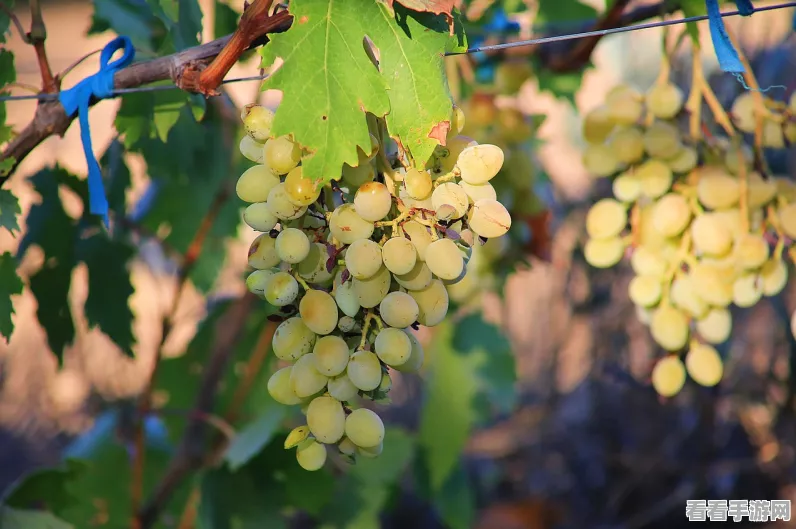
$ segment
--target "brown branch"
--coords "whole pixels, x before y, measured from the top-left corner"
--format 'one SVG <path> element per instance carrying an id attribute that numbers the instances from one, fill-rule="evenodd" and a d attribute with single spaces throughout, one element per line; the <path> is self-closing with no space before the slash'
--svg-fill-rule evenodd
<path id="1" fill-rule="evenodd" d="M 54 93 L 60 90 L 60 82 L 54 78 L 45 49 L 45 41 L 47 35 L 39 0 L 30 0 L 31 18 L 31 30 L 28 36 L 30 42 L 33 46 L 36 54 L 42 80 L 42 93 Z"/>

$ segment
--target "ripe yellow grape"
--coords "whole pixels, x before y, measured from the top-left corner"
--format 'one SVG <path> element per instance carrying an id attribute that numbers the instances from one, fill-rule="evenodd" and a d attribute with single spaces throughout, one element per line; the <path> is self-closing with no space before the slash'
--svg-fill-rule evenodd
<path id="1" fill-rule="evenodd" d="M 345 374 L 329 379 L 327 387 L 329 395 L 342 402 L 350 401 L 356 397 L 359 391 L 359 389 L 352 383 L 347 374 Z"/>
<path id="2" fill-rule="evenodd" d="M 289 171 L 284 181 L 285 191 L 288 199 L 294 204 L 298 206 L 308 206 L 314 202 L 319 198 L 321 190 L 319 183 L 307 178 L 303 174 L 303 170 L 301 166 L 293 168 Z"/>
<path id="3" fill-rule="evenodd" d="M 357 446 L 346 437 L 344 437 L 338 444 L 338 448 L 342 454 L 350 456 L 356 455 L 357 451 Z"/>
<path id="4" fill-rule="evenodd" d="M 336 275 L 334 282 L 333 296 L 340 310 L 346 315 L 350 317 L 355 317 L 358 313 L 360 309 L 359 299 L 354 288 L 353 280 L 349 280 L 344 283 L 341 280 L 342 271 Z"/>
<path id="5" fill-rule="evenodd" d="M 351 354 L 346 373 L 352 384 L 362 391 L 371 391 L 377 388 L 381 381 L 382 372 L 378 357 L 372 352 L 364 350 L 359 350 Z"/>
<path id="6" fill-rule="evenodd" d="M 676 173 L 687 173 L 697 167 L 698 157 L 697 151 L 693 147 L 683 146 L 679 152 L 673 157 L 665 161 L 672 171 Z"/>
<path id="7" fill-rule="evenodd" d="M 373 233 L 374 229 L 373 223 L 365 220 L 356 213 L 355 206 L 349 203 L 341 205 L 333 211 L 329 221 L 329 228 L 333 237 L 344 244 L 351 244 L 360 239 L 369 239 Z"/>
<path id="8" fill-rule="evenodd" d="M 358 447 L 363 448 L 372 448 L 377 446 L 384 441 L 385 430 L 383 423 L 380 417 L 374 412 L 366 408 L 359 408 L 351 412 L 345 420 L 345 436 Z"/>
<path id="9" fill-rule="evenodd" d="M 295 269 L 301 277 L 311 283 L 326 283 L 334 276 L 327 269 L 328 252 L 324 244 L 318 242 L 310 244 L 308 255 L 299 263 Z"/>
<path id="10" fill-rule="evenodd" d="M 425 252 L 428 246 L 431 242 L 431 236 L 427 228 L 418 222 L 413 220 L 402 225 L 402 228 L 407 237 L 415 247 L 417 254 L 417 259 L 421 261 L 425 261 Z"/>
<path id="11" fill-rule="evenodd" d="M 762 266 L 768 260 L 770 250 L 768 242 L 762 236 L 749 233 L 740 235 L 736 238 L 734 249 L 736 262 L 738 266 L 748 270 L 756 269 Z"/>
<path id="12" fill-rule="evenodd" d="M 771 179 L 763 179 L 759 172 L 750 172 L 747 177 L 748 182 L 747 186 L 748 192 L 747 204 L 750 209 L 756 209 L 761 208 L 773 200 L 777 194 L 777 186 Z"/>
<path id="13" fill-rule="evenodd" d="M 462 187 L 455 183 L 451 182 L 445 182 L 438 186 L 432 193 L 431 198 L 433 208 L 438 211 L 443 205 L 448 205 L 454 208 L 455 212 L 451 218 L 456 219 L 460 218 L 466 214 L 470 205 L 470 201 L 468 196 Z"/>
<path id="14" fill-rule="evenodd" d="M 507 233 L 511 226 L 511 217 L 504 205 L 496 200 L 484 199 L 480 199 L 471 206 L 467 217 L 468 223 L 473 232 L 482 237 L 489 238 L 497 238 Z"/>
<path id="15" fill-rule="evenodd" d="M 719 344 L 723 343 L 729 338 L 732 328 L 732 317 L 730 311 L 726 308 L 714 308 L 709 310 L 707 314 L 696 322 L 696 331 L 702 339 L 711 344 Z"/>
<path id="16" fill-rule="evenodd" d="M 257 202 L 249 205 L 244 211 L 243 216 L 244 222 L 256 231 L 267 232 L 274 228 L 279 221 L 280 220 L 269 211 L 265 202 Z"/>
<path id="17" fill-rule="evenodd" d="M 432 327 L 437 325 L 442 322 L 447 314 L 449 303 L 448 293 L 442 281 L 435 279 L 425 288 L 421 290 L 412 290 L 408 291 L 409 295 L 416 301 L 419 309 L 417 320 L 421 325 Z"/>
<path id="18" fill-rule="evenodd" d="M 739 307 L 744 308 L 748 308 L 757 304 L 763 296 L 763 280 L 759 275 L 751 273 L 747 273 L 738 277 L 733 284 L 733 303 Z"/>
<path id="19" fill-rule="evenodd" d="M 618 161 L 625 164 L 631 164 L 640 161 L 644 155 L 644 148 L 643 133 L 636 127 L 626 127 L 615 131 L 610 138 L 610 147 Z"/>
<path id="20" fill-rule="evenodd" d="M 653 116 L 662 119 L 670 119 L 676 116 L 682 108 L 684 98 L 683 93 L 678 86 L 670 82 L 664 83 L 656 83 L 647 93 L 645 99 L 647 108 Z"/>
<path id="21" fill-rule="evenodd" d="M 264 151 L 263 144 L 256 141 L 249 135 L 244 135 L 239 144 L 239 149 L 242 155 L 249 160 L 256 163 L 261 164 L 264 162 Z"/>
<path id="22" fill-rule="evenodd" d="M 342 438 L 345 430 L 346 415 L 340 401 L 330 396 L 320 396 L 312 400 L 307 409 L 307 424 L 312 434 L 318 442 L 329 444 L 335 443 Z"/>
<path id="23" fill-rule="evenodd" d="M 583 126 L 582 130 L 584 138 L 589 144 L 602 144 L 616 127 L 616 123 L 612 120 L 607 106 L 603 105 L 594 109 L 586 114 L 583 121 Z"/>
<path id="24" fill-rule="evenodd" d="M 771 258 L 760 268 L 760 277 L 762 284 L 762 291 L 765 296 L 773 296 L 781 292 L 787 284 L 788 274 L 788 269 L 786 263 L 780 258 Z"/>
<path id="25" fill-rule="evenodd" d="M 280 232 L 275 241 L 275 250 L 281 260 L 287 263 L 293 264 L 297 264 L 304 260 L 310 252 L 311 244 L 305 233 L 299 229 L 293 228 L 285 228 Z"/>
<path id="26" fill-rule="evenodd" d="M 607 177 L 615 173 L 620 169 L 621 165 L 613 150 L 610 146 L 599 144 L 589 144 L 583 152 L 582 162 L 586 170 L 593 175 L 599 177 Z"/>
<path id="27" fill-rule="evenodd" d="M 668 192 L 672 185 L 673 179 L 673 175 L 671 170 L 667 164 L 659 160 L 650 159 L 637 166 L 633 174 L 638 178 L 642 185 L 642 193 L 649 198 L 658 198 Z"/>
<path id="28" fill-rule="evenodd" d="M 720 257 L 727 254 L 731 250 L 733 239 L 733 235 L 728 228 L 725 222 L 719 217 L 714 214 L 706 213 L 695 218 L 691 225 L 691 230 L 693 245 L 697 252 L 709 256 Z"/>
<path id="29" fill-rule="evenodd" d="M 635 304 L 644 307 L 651 307 L 657 305 L 661 298 L 662 292 L 662 286 L 660 277 L 652 276 L 636 276 L 630 281 L 628 289 L 630 300 Z"/>
<path id="30" fill-rule="evenodd" d="M 266 203 L 268 209 L 273 215 L 282 220 L 293 220 L 298 218 L 305 214 L 307 210 L 307 206 L 298 206 L 292 203 L 289 199 L 283 183 L 280 183 L 272 188 L 269 193 Z"/>
<path id="31" fill-rule="evenodd" d="M 416 373 L 421 369 L 424 363 L 424 351 L 421 344 L 413 333 L 406 328 L 403 332 L 407 335 L 411 343 L 411 351 L 409 359 L 402 364 L 391 367 L 400 372 L 409 373 Z"/>
<path id="32" fill-rule="evenodd" d="M 681 194 L 669 193 L 660 198 L 654 207 L 652 221 L 654 226 L 657 231 L 666 237 L 674 237 L 681 234 L 689 225 L 691 218 L 691 209 L 689 203 Z"/>
<path id="33" fill-rule="evenodd" d="M 297 360 L 304 355 L 312 351 L 313 347 L 316 342 L 316 335 L 308 328 L 300 317 L 292 317 L 282 322 L 276 329 L 272 341 L 272 345 L 275 356 L 281 360 L 292 361 Z"/>
<path id="34" fill-rule="evenodd" d="M 643 106 L 641 102 L 635 94 L 631 95 L 629 93 L 612 99 L 608 98 L 606 99 L 609 115 L 612 120 L 619 125 L 631 125 L 639 121 L 643 113 Z"/>
<path id="35" fill-rule="evenodd" d="M 706 207 L 712 209 L 724 209 L 729 208 L 738 203 L 740 196 L 740 186 L 738 180 L 725 172 L 722 168 L 715 166 L 702 166 L 698 171 L 697 196 L 700 202 Z"/>
<path id="36" fill-rule="evenodd" d="M 614 237 L 618 235 L 625 229 L 628 220 L 626 207 L 618 201 L 608 198 L 597 201 L 589 210 L 586 219 L 586 231 L 591 238 L 598 239 L 606 239 Z"/>
<path id="37" fill-rule="evenodd" d="M 417 251 L 413 243 L 404 237 L 397 236 L 386 241 L 382 248 L 382 256 L 384 264 L 390 272 L 396 275 L 403 275 L 409 273 L 414 267 L 417 260 Z"/>
<path id="38" fill-rule="evenodd" d="M 359 279 L 367 279 L 372 276 L 382 268 L 382 249 L 379 244 L 369 239 L 358 239 L 351 244 L 346 251 L 345 258 L 346 267 L 354 278 Z"/>
<path id="39" fill-rule="evenodd" d="M 276 244 L 275 239 L 271 237 L 269 233 L 263 233 L 253 240 L 248 252 L 248 263 L 252 268 L 261 269 L 266 269 L 276 267 L 280 262 L 280 258 L 276 250 Z"/>
<path id="40" fill-rule="evenodd" d="M 344 372 L 347 366 L 350 354 L 348 346 L 343 338 L 335 335 L 328 335 L 320 338 L 316 341 L 312 351 L 314 355 L 315 366 L 319 373 L 329 377 L 333 377 L 339 375 Z"/>
<path id="41" fill-rule="evenodd" d="M 792 202 L 781 208 L 778 211 L 779 222 L 782 230 L 789 238 L 796 239 L 796 202 Z"/>
<path id="42" fill-rule="evenodd" d="M 421 261 L 417 261 L 412 269 L 409 273 L 400 275 L 395 275 L 394 278 L 399 285 L 409 290 L 421 290 L 429 286 L 434 278 L 427 264 Z"/>
<path id="43" fill-rule="evenodd" d="M 645 246 L 638 246 L 632 253 L 630 261 L 633 271 L 638 275 L 645 275 L 662 278 L 667 271 L 668 265 L 667 261 L 659 254 Z"/>
<path id="44" fill-rule="evenodd" d="M 690 274 L 695 291 L 699 297 L 708 303 L 716 307 L 727 307 L 732 301 L 733 295 L 734 271 L 732 267 L 728 267 L 713 263 L 700 262 L 691 268 Z"/>
<path id="45" fill-rule="evenodd" d="M 297 166 L 301 159 L 301 150 L 298 144 L 287 136 L 280 136 L 280 137 L 268 140 L 264 146 L 265 163 L 277 174 L 283 175 L 288 173 Z"/>
<path id="46" fill-rule="evenodd" d="M 379 182 L 368 182 L 359 187 L 354 198 L 354 207 L 357 214 L 363 219 L 370 222 L 374 222 L 382 220 L 389 212 L 392 206 L 392 197 L 389 191 L 385 185 Z"/>
<path id="47" fill-rule="evenodd" d="M 246 133 L 253 139 L 258 142 L 263 143 L 269 138 L 275 113 L 268 108 L 257 104 L 250 104 L 244 106 L 241 112 L 241 117 Z"/>
<path id="48" fill-rule="evenodd" d="M 242 201 L 250 203 L 265 202 L 272 188 L 279 185 L 280 181 L 278 175 L 274 174 L 269 167 L 262 165 L 255 165 L 244 171 L 237 181 L 236 186 L 236 194 Z"/>
<path id="49" fill-rule="evenodd" d="M 625 251 L 625 245 L 620 238 L 616 237 L 605 239 L 589 239 L 584 246 L 584 257 L 587 263 L 597 268 L 609 268 L 617 264 L 621 259 Z"/>
<path id="50" fill-rule="evenodd" d="M 782 123 L 769 119 L 765 119 L 763 123 L 762 143 L 764 147 L 776 149 L 781 149 L 785 147 L 785 136 Z"/>
<path id="51" fill-rule="evenodd" d="M 248 290 L 264 300 L 264 292 L 269 278 L 279 270 L 273 269 L 263 269 L 261 270 L 256 270 L 247 276 L 246 283 Z"/>
<path id="52" fill-rule="evenodd" d="M 686 313 L 693 318 L 700 318 L 707 313 L 709 307 L 707 303 L 699 296 L 694 285 L 694 281 L 690 275 L 682 275 L 675 278 L 670 287 L 670 299 L 673 305 Z"/>
<path id="53" fill-rule="evenodd" d="M 736 127 L 744 132 L 751 133 L 755 131 L 756 125 L 756 115 L 755 110 L 754 95 L 749 92 L 743 92 L 734 101 L 730 110 L 733 121 Z"/>
<path id="54" fill-rule="evenodd" d="M 333 297 L 326 292 L 319 290 L 308 290 L 299 303 L 299 312 L 304 321 L 305 325 L 316 334 L 323 335 L 329 334 L 336 328 L 338 319 L 338 308 Z"/>
<path id="55" fill-rule="evenodd" d="M 375 340 L 374 349 L 379 359 L 389 366 L 393 367 L 402 365 L 408 361 L 411 355 L 412 349 L 412 343 L 408 336 L 403 330 L 396 328 L 385 328 L 379 332 Z"/>
<path id="56" fill-rule="evenodd" d="M 612 191 L 615 198 L 621 202 L 630 203 L 635 202 L 642 195 L 642 184 L 640 180 L 632 174 L 625 173 L 618 176 L 613 180 L 612 187 Z"/>
<path id="57" fill-rule="evenodd" d="M 267 389 L 269 394 L 273 399 L 281 404 L 291 406 L 301 403 L 301 398 L 296 394 L 292 387 L 291 380 L 292 366 L 287 366 L 275 372 L 269 379 L 267 383 Z"/>
<path id="58" fill-rule="evenodd" d="M 408 195 L 412 198 L 418 200 L 422 200 L 426 198 L 431 194 L 433 184 L 431 176 L 427 171 L 421 171 L 415 168 L 411 167 L 406 171 L 404 178 L 404 186 Z"/>
<path id="59" fill-rule="evenodd" d="M 407 293 L 396 291 L 386 295 L 379 305 L 379 313 L 386 324 L 391 327 L 402 328 L 410 326 L 417 320 L 419 313 L 419 308 L 415 300 Z"/>
<path id="60" fill-rule="evenodd" d="M 321 391 L 327 384 L 328 378 L 317 371 L 313 352 L 300 357 L 292 367 L 290 375 L 290 385 L 296 395 L 303 399 L 311 396 Z"/>
<path id="61" fill-rule="evenodd" d="M 278 272 L 269 278 L 265 286 L 264 295 L 267 302 L 274 306 L 281 307 L 291 304 L 297 298 L 299 290 L 298 282 L 288 273 L 284 272 Z"/>
<path id="62" fill-rule="evenodd" d="M 323 467 L 326 461 L 327 455 L 327 450 L 325 445 L 317 442 L 313 439 L 309 439 L 298 446 L 296 454 L 297 460 L 300 466 L 307 471 L 316 471 Z"/>
<path id="63" fill-rule="evenodd" d="M 645 149 L 650 156 L 664 160 L 675 157 L 680 151 L 682 147 L 681 139 L 679 131 L 675 126 L 669 123 L 660 121 L 656 121 L 645 131 L 644 138 Z"/>
<path id="64" fill-rule="evenodd" d="M 344 183 L 354 188 L 360 187 L 366 183 L 374 180 L 376 174 L 373 163 L 364 160 L 360 160 L 360 163 L 354 167 L 344 164 L 342 170 L 342 179 Z"/>
<path id="65" fill-rule="evenodd" d="M 693 343 L 686 357 L 685 362 L 687 371 L 691 378 L 697 383 L 706 387 L 713 387 L 719 383 L 723 375 L 723 363 L 719 354 L 712 346 L 698 343 Z"/>
<path id="66" fill-rule="evenodd" d="M 666 305 L 662 305 L 655 310 L 652 314 L 650 322 L 650 331 L 655 342 L 665 349 L 671 351 L 676 351 L 685 347 L 689 336 L 689 330 L 688 321 L 684 314 L 676 308 Z"/>
<path id="67" fill-rule="evenodd" d="M 481 199 L 488 199 L 497 200 L 497 195 L 493 186 L 489 183 L 477 185 L 469 184 L 467 182 L 461 181 L 458 185 L 462 188 L 468 197 L 471 204 Z"/>
<path id="68" fill-rule="evenodd" d="M 391 281 L 392 277 L 388 269 L 383 264 L 374 275 L 366 279 L 360 279 L 354 278 L 351 280 L 354 292 L 361 307 L 368 308 L 372 308 L 377 306 L 382 301 L 389 291 Z"/>
<path id="69" fill-rule="evenodd" d="M 504 162 L 504 154 L 502 149 L 496 145 L 486 144 L 481 144 L 467 147 L 460 152 L 455 166 L 460 170 L 460 178 L 465 182 L 476 185 L 486 183 L 492 179 L 500 170 Z"/>
<path id="70" fill-rule="evenodd" d="M 444 238 L 440 238 L 430 244 L 426 251 L 426 263 L 433 274 L 439 278 L 445 280 L 452 280 L 457 278 L 462 272 L 464 268 L 464 260 L 460 251 L 455 242 L 450 239 Z"/>
<path id="71" fill-rule="evenodd" d="M 686 376 L 685 368 L 682 362 L 678 356 L 671 355 L 664 358 L 657 362 L 651 373 L 651 382 L 653 387 L 658 394 L 667 398 L 672 397 L 679 393 L 685 384 Z"/>

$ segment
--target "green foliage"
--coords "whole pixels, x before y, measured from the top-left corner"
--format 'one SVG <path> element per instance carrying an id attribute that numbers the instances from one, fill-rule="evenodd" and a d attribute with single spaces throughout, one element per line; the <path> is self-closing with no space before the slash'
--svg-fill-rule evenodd
<path id="1" fill-rule="evenodd" d="M 452 106 L 444 75 L 442 52 L 464 44 L 449 36 L 444 18 L 408 12 L 396 5 L 395 17 L 382 3 L 315 0 L 294 0 L 290 6 L 296 22 L 286 33 L 272 35 L 271 40 L 263 49 L 263 65 L 269 67 L 278 56 L 285 60 L 277 72 L 263 83 L 264 88 L 283 90 L 283 99 L 276 113 L 272 133 L 277 136 L 292 133 L 297 141 L 313 153 L 301 163 L 307 176 L 327 182 L 340 172 L 343 164 L 358 165 L 357 146 L 366 152 L 371 148 L 365 112 L 386 117 L 390 134 L 398 139 L 417 165 L 423 166 L 439 141 L 429 136 L 436 125 L 451 118 Z M 379 50 L 380 60 L 378 70 L 362 46 L 364 37 L 369 37 Z"/>
<path id="2" fill-rule="evenodd" d="M 286 415 L 288 408 L 278 403 L 267 394 L 267 398 L 262 405 L 263 409 L 259 416 L 239 431 L 226 451 L 224 458 L 233 472 L 245 464 L 270 442 Z"/>
<path id="3" fill-rule="evenodd" d="M 539 90 L 543 92 L 548 92 L 557 97 L 569 102 L 574 106 L 575 104 L 575 97 L 582 84 L 583 76 L 587 68 L 580 69 L 572 72 L 560 73 L 551 71 L 542 67 L 539 61 L 535 58 L 535 72 Z"/>
<path id="4" fill-rule="evenodd" d="M 707 4 L 702 0 L 680 0 L 680 5 L 685 17 L 692 17 L 706 15 L 707 13 Z M 698 47 L 700 46 L 699 32 L 699 28 L 696 22 L 686 22 L 686 27 L 693 44 Z"/>
<path id="5" fill-rule="evenodd" d="M 215 3 L 214 38 L 218 38 L 232 33 L 236 28 L 241 14 L 238 12 L 229 5 L 218 0 L 216 0 Z"/>
<path id="6" fill-rule="evenodd" d="M 81 499 L 70 491 L 89 469 L 88 464 L 82 461 L 67 459 L 64 463 L 57 467 L 38 470 L 33 471 L 17 482 L 7 491 L 2 499 L 2 504 L 9 507 L 21 509 L 42 508 L 54 512 L 62 512 Z"/>
<path id="7" fill-rule="evenodd" d="M 534 23 L 538 25 L 543 24 L 553 24 L 565 22 L 589 20 L 596 17 L 597 11 L 593 6 L 585 4 L 578 0 L 539 0 L 537 14 Z"/>
<path id="8" fill-rule="evenodd" d="M 31 510 L 21 510 L 4 507 L 0 507 L 0 526 L 4 529 L 74 529 L 73 525 L 63 521 L 48 512 Z"/>
<path id="9" fill-rule="evenodd" d="M 8 251 L 0 255 L 0 336 L 10 339 L 14 326 L 11 315 L 15 314 L 11 296 L 22 294 L 23 284 L 16 272 L 16 260 Z"/>

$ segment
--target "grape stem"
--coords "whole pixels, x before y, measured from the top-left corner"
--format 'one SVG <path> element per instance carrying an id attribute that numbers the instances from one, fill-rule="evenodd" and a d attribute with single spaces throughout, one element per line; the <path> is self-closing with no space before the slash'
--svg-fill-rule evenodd
<path id="1" fill-rule="evenodd" d="M 748 234 L 750 229 L 750 219 L 748 203 L 748 177 L 745 158 L 742 149 L 737 149 L 737 156 L 739 160 L 739 185 L 740 189 L 739 200 L 739 206 L 741 218 L 741 229 L 743 234 Z"/>
<path id="2" fill-rule="evenodd" d="M 701 47 L 695 44 L 692 53 L 693 60 L 692 75 L 692 90 L 685 107 L 691 112 L 689 126 L 691 137 L 695 140 L 701 139 L 701 105 L 703 101 L 707 104 L 717 122 L 725 131 L 729 137 L 734 137 L 736 133 L 735 129 L 728 115 L 721 105 L 712 89 L 706 81 L 701 56 Z"/>
<path id="3" fill-rule="evenodd" d="M 307 291 L 311 290 L 311 288 L 306 282 L 297 272 L 293 272 L 292 274 L 294 278 L 302 287 L 305 291 Z"/>
<path id="4" fill-rule="evenodd" d="M 452 181 L 461 176 L 461 172 L 458 167 L 454 167 L 451 171 L 437 178 L 433 183 L 433 187 L 436 188 L 443 183 Z"/>
<path id="5" fill-rule="evenodd" d="M 362 329 L 362 333 L 361 340 L 359 345 L 359 349 L 364 349 L 367 341 L 368 332 L 370 328 L 371 322 L 375 316 L 378 320 L 378 318 L 372 311 L 368 311 L 365 316 L 364 324 Z M 379 321 L 380 324 L 380 318 Z"/>
<path id="6" fill-rule="evenodd" d="M 667 271 L 666 271 L 664 284 L 665 288 L 663 290 L 661 304 L 668 304 L 671 284 L 676 274 L 681 267 L 683 263 L 688 261 L 689 254 L 691 243 L 691 233 L 689 229 L 685 233 L 683 237 L 676 257 Z"/>

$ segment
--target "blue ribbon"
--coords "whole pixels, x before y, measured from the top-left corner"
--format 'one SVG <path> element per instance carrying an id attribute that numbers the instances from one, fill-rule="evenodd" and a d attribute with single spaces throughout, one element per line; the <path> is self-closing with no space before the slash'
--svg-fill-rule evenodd
<path id="1" fill-rule="evenodd" d="M 88 167 L 88 185 L 90 213 L 102 216 L 106 226 L 108 226 L 108 202 L 106 197 L 100 168 L 93 151 L 88 116 L 89 105 L 92 98 L 99 99 L 105 99 L 114 95 L 114 75 L 116 71 L 130 64 L 134 60 L 135 52 L 132 42 L 128 37 L 120 36 L 109 42 L 101 52 L 100 61 L 100 68 L 97 73 L 84 79 L 72 88 L 60 92 L 59 100 L 68 115 L 73 116 L 77 111 L 81 133 L 81 140 Z M 112 55 L 119 50 L 123 50 L 123 57 L 111 62 Z"/>
<path id="2" fill-rule="evenodd" d="M 729 73 L 740 74 L 746 71 L 726 31 L 719 7 L 718 0 L 706 0 L 707 13 L 709 18 L 709 24 L 711 37 L 719 64 L 722 70 Z M 751 0 L 734 0 L 738 10 L 742 16 L 750 16 L 755 10 Z"/>

